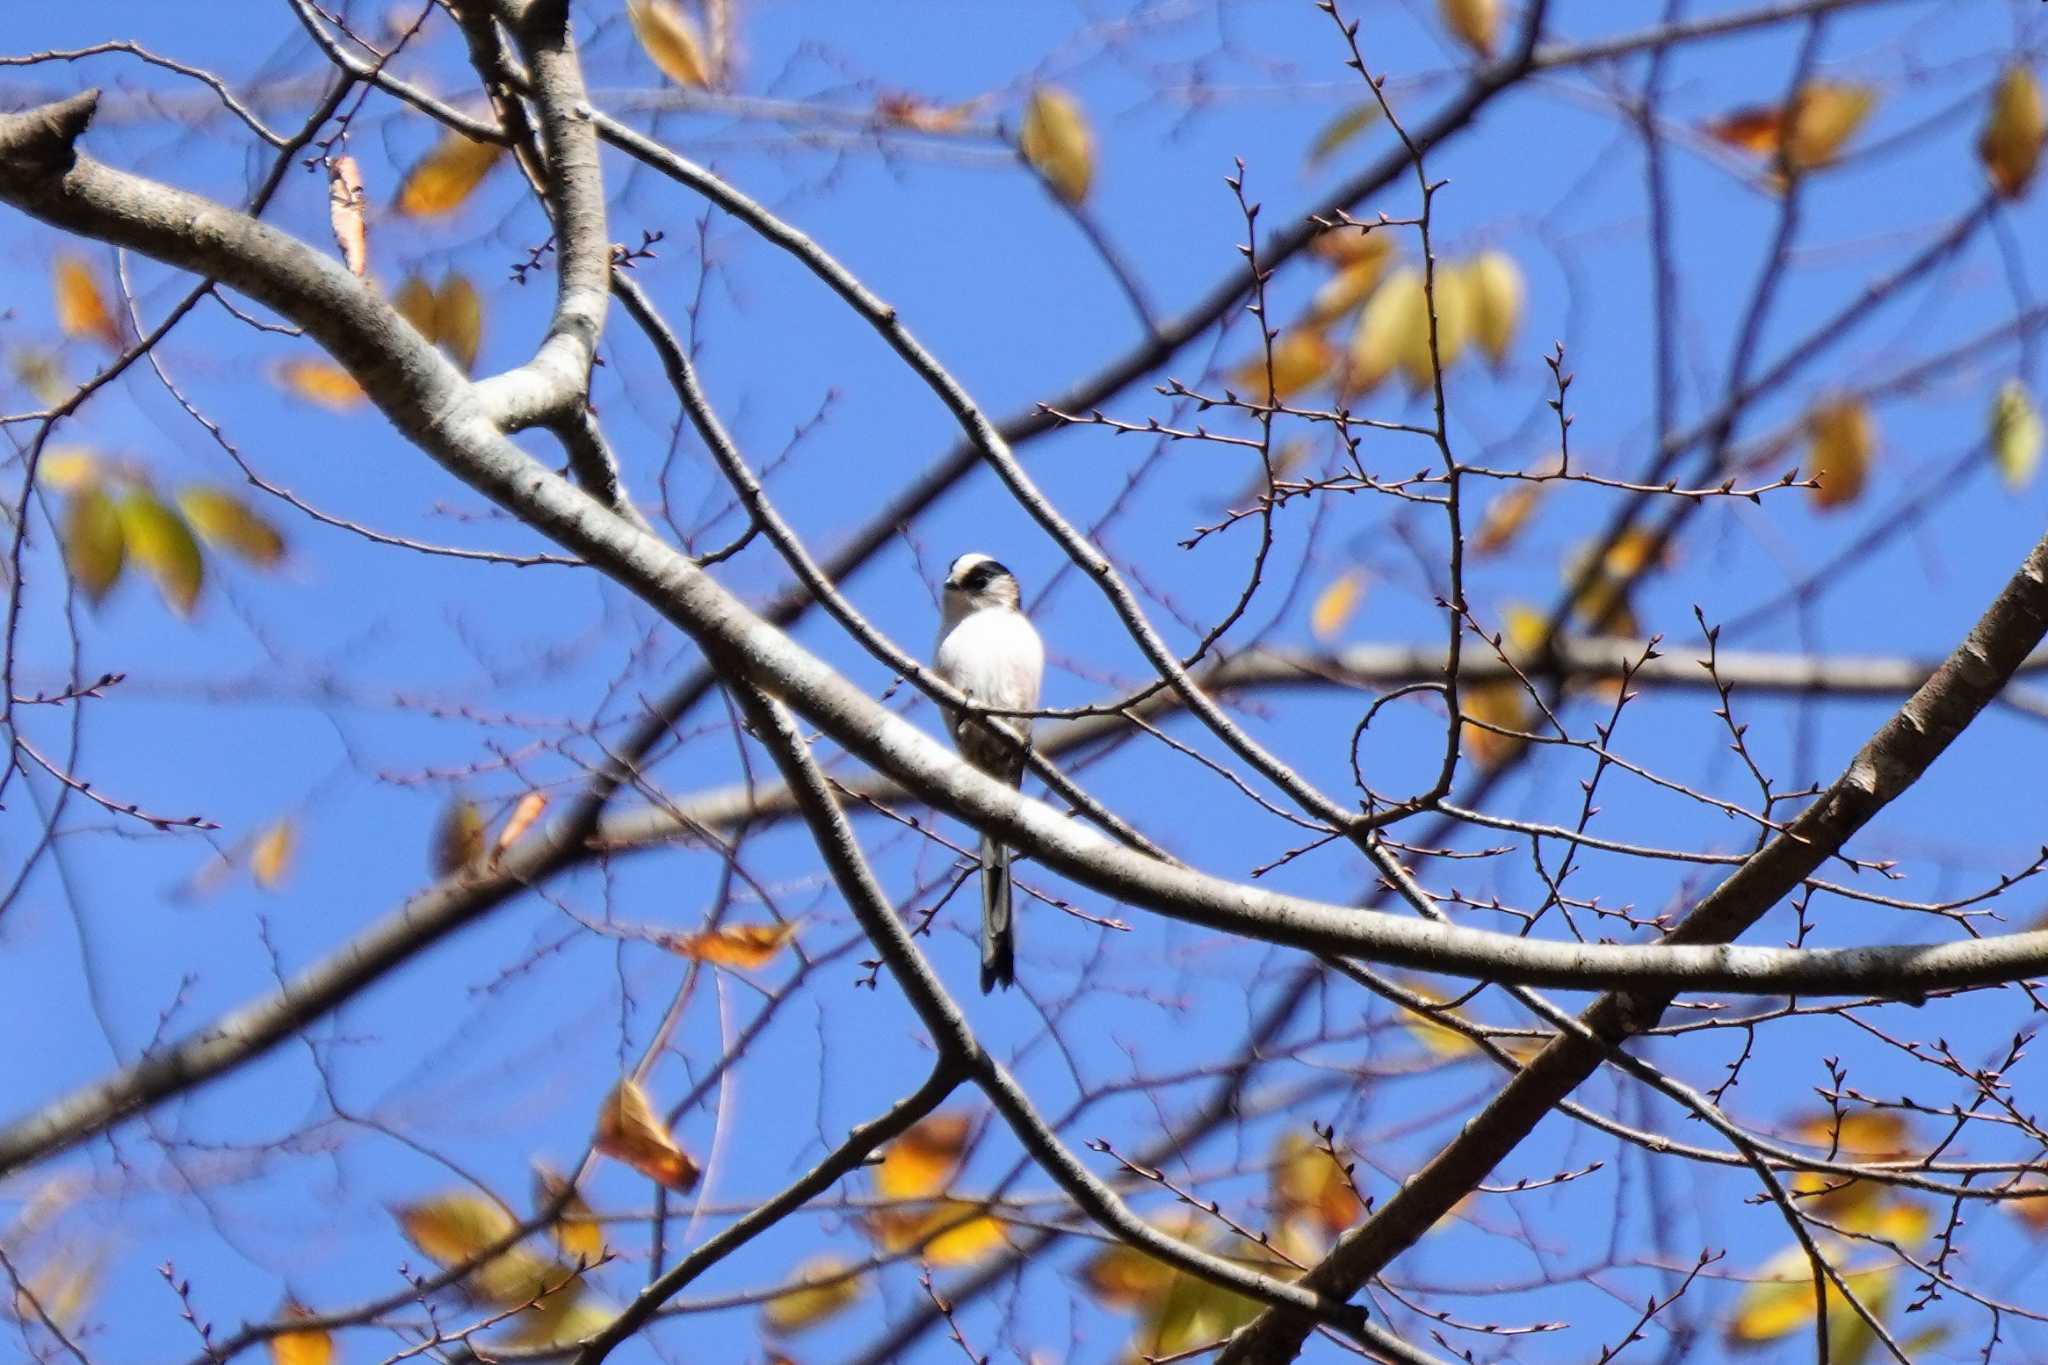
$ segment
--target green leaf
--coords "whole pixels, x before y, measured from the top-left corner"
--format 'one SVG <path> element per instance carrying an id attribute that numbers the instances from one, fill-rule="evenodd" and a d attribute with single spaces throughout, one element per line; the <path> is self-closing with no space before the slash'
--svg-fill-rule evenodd
<path id="1" fill-rule="evenodd" d="M 1335 116 L 1319 130 L 1306 155 L 1306 166 L 1314 167 L 1338 151 L 1377 121 L 1382 114 L 1376 100 L 1355 105 Z"/>
<path id="2" fill-rule="evenodd" d="M 126 541 L 117 507 L 97 482 L 82 486 L 68 498 L 61 536 L 65 562 L 76 584 L 95 604 L 102 600 L 121 575 L 126 555 Z"/>
<path id="3" fill-rule="evenodd" d="M 269 522 L 232 493 L 213 487 L 191 486 L 180 490 L 177 496 L 178 506 L 194 530 L 209 543 L 232 552 L 254 563 L 267 567 L 275 565 L 284 555 L 285 543 L 281 533 Z"/>
<path id="4" fill-rule="evenodd" d="M 203 558 L 198 544 L 186 522 L 145 487 L 136 486 L 126 492 L 116 507 L 128 552 L 155 580 L 166 603 L 181 616 L 189 616 L 195 606 L 204 577 Z"/>

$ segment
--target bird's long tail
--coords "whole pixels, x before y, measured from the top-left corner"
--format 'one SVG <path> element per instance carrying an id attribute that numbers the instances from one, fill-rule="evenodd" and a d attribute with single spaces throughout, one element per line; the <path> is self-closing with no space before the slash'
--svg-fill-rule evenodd
<path id="1" fill-rule="evenodd" d="M 1009 849 L 984 834 L 979 848 L 982 877 L 983 907 L 981 941 L 981 990 L 986 995 L 999 985 L 1006 989 L 1014 984 L 1014 927 Z"/>

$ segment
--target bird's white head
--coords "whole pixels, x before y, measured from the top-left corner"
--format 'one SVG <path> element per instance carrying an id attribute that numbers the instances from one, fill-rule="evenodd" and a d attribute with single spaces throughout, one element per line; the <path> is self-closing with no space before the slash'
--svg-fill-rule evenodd
<path id="1" fill-rule="evenodd" d="M 951 563 L 944 585 L 945 599 L 949 617 L 991 607 L 1017 608 L 1022 600 L 1018 582 L 1009 569 L 985 553 L 971 552 L 959 556 Z"/>

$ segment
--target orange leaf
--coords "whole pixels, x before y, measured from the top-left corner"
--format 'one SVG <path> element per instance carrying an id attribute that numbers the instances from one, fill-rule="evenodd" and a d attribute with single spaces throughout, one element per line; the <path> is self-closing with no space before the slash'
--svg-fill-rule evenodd
<path id="1" fill-rule="evenodd" d="M 885 1200 L 925 1199 L 944 1189 L 962 1158 L 972 1127 L 972 1117 L 964 1113 L 934 1115 L 917 1124 L 888 1147 L 874 1177 L 877 1191 Z"/>
<path id="2" fill-rule="evenodd" d="M 1362 571 L 1353 569 L 1338 577 L 1317 597 L 1311 612 L 1311 632 L 1317 640 L 1327 641 L 1336 635 L 1355 612 L 1363 598 L 1366 580 Z"/>
<path id="3" fill-rule="evenodd" d="M 472 140 L 452 130 L 408 171 L 399 188 L 396 211 L 408 217 L 431 217 L 445 215 L 460 207 L 480 185 L 506 149 L 499 144 Z"/>
<path id="4" fill-rule="evenodd" d="M 894 126 L 931 134 L 943 134 L 959 131 L 976 112 L 979 101 L 970 101 L 950 106 L 933 105 L 907 93 L 885 93 L 877 98 L 875 108 L 876 119 L 887 126 Z"/>
<path id="5" fill-rule="evenodd" d="M 1283 402 L 1313 387 L 1327 376 L 1336 361 L 1336 351 L 1318 329 L 1304 328 L 1291 331 L 1274 341 L 1270 356 L 1270 388 L 1268 357 L 1263 353 L 1253 356 L 1232 372 L 1229 382 L 1234 389 L 1255 396 L 1256 403 Z"/>
<path id="6" fill-rule="evenodd" d="M 364 276 L 367 268 L 367 242 L 364 212 L 365 196 L 359 165 L 351 155 L 341 155 L 330 161 L 330 225 L 338 247 L 349 270 L 358 277 Z"/>
<path id="7" fill-rule="evenodd" d="M 597 1150 L 620 1160 L 677 1193 L 686 1193 L 696 1186 L 702 1171 L 695 1161 L 677 1145 L 638 1082 L 629 1078 L 618 1083 L 601 1107 L 594 1144 Z"/>
<path id="8" fill-rule="evenodd" d="M 1495 46 L 1501 15 L 1501 0 L 1439 0 L 1440 13 L 1447 27 L 1463 42 L 1481 57 L 1491 57 Z"/>
<path id="9" fill-rule="evenodd" d="M 662 941 L 664 946 L 680 955 L 721 966 L 755 971 L 768 964 L 795 936 L 798 925 L 793 921 L 780 925 L 737 925 L 686 935 L 667 936 Z"/>
<path id="10" fill-rule="evenodd" d="M 520 798 L 497 837 L 493 857 L 499 856 L 528 831 L 539 817 L 547 805 L 547 797 L 539 792 L 529 792 Z"/>
<path id="11" fill-rule="evenodd" d="M 280 888 L 289 872 L 297 842 L 296 830 L 291 819 L 281 819 L 273 824 L 260 835 L 253 846 L 250 858 L 251 877 L 260 888 L 274 891 Z"/>
<path id="12" fill-rule="evenodd" d="M 269 1348 L 274 1365 L 330 1365 L 335 1355 L 331 1336 L 325 1329 L 289 1330 L 270 1339 Z M 297 1303 L 288 1301 L 281 1310 L 280 1317 L 289 1320 L 304 1320 L 313 1316 L 307 1309 Z"/>
<path id="13" fill-rule="evenodd" d="M 1527 731 L 1531 719 L 1527 695 L 1520 681 L 1510 678 L 1469 684 L 1461 688 L 1459 696 L 1462 713 L 1470 721 L 1483 722 L 1506 730 Z M 1518 753 L 1527 741 L 1516 734 L 1506 734 L 1469 723 L 1460 728 L 1460 742 L 1466 753 L 1484 768 L 1496 766 Z"/>
<path id="14" fill-rule="evenodd" d="M 603 1228 L 580 1193 L 570 1189 L 564 1178 L 543 1164 L 536 1163 L 534 1170 L 534 1203 L 539 1207 L 550 1205 L 566 1191 L 567 1196 L 553 1226 L 553 1234 L 557 1245 L 564 1254 L 588 1264 L 595 1264 L 605 1256 Z"/>
<path id="15" fill-rule="evenodd" d="M 1856 397 L 1844 397 L 1817 404 L 1807 415 L 1810 451 L 1807 473 L 1819 483 L 1813 494 L 1815 506 L 1825 509 L 1843 505 L 1857 499 L 1864 486 L 1875 448 L 1875 428 L 1866 404 Z"/>
<path id="16" fill-rule="evenodd" d="M 1330 1152 L 1296 1132 L 1289 1132 L 1277 1143 L 1272 1160 L 1272 1194 L 1274 1204 L 1285 1213 L 1307 1212 L 1327 1231 L 1335 1234 L 1348 1228 L 1363 1214 L 1363 1206 L 1345 1170 L 1332 1157 Z"/>
<path id="17" fill-rule="evenodd" d="M 108 306 L 106 298 L 90 265 L 80 257 L 69 253 L 59 256 L 54 266 L 55 309 L 59 326 L 66 336 L 99 340 L 115 351 L 121 349 L 124 340 L 122 331 Z"/>
<path id="18" fill-rule="evenodd" d="M 2035 172 L 2044 139 L 2048 134 L 2048 113 L 2044 113 L 2043 91 L 2029 66 L 2018 63 L 2006 70 L 1993 94 L 1991 111 L 1979 140 L 1977 149 L 1994 186 L 2002 196 L 2013 200 L 2023 195 Z"/>
<path id="19" fill-rule="evenodd" d="M 275 372 L 278 383 L 295 396 L 336 411 L 348 411 L 366 402 L 367 396 L 355 379 L 344 369 L 329 361 L 310 359 L 293 359 L 279 364 Z"/>

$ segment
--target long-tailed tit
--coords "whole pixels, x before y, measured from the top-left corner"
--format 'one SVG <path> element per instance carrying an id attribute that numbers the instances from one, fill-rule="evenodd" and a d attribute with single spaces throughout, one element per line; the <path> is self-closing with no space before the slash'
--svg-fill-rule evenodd
<path id="1" fill-rule="evenodd" d="M 1028 710 L 1038 706 L 1045 656 L 1040 636 L 1020 609 L 1020 586 L 1011 571 L 984 553 L 967 553 L 953 561 L 944 584 L 942 619 L 936 653 L 937 673 L 971 700 L 996 710 Z M 981 988 L 984 993 L 1014 983 L 1014 932 L 1009 850 L 984 833 L 978 848 L 982 873 Z M 1005 716 L 991 718 L 1017 737 L 998 735 L 988 722 L 953 713 L 947 719 L 960 753 L 975 767 L 1014 786 L 1021 786 L 1031 725 L 1029 717 Z"/>

